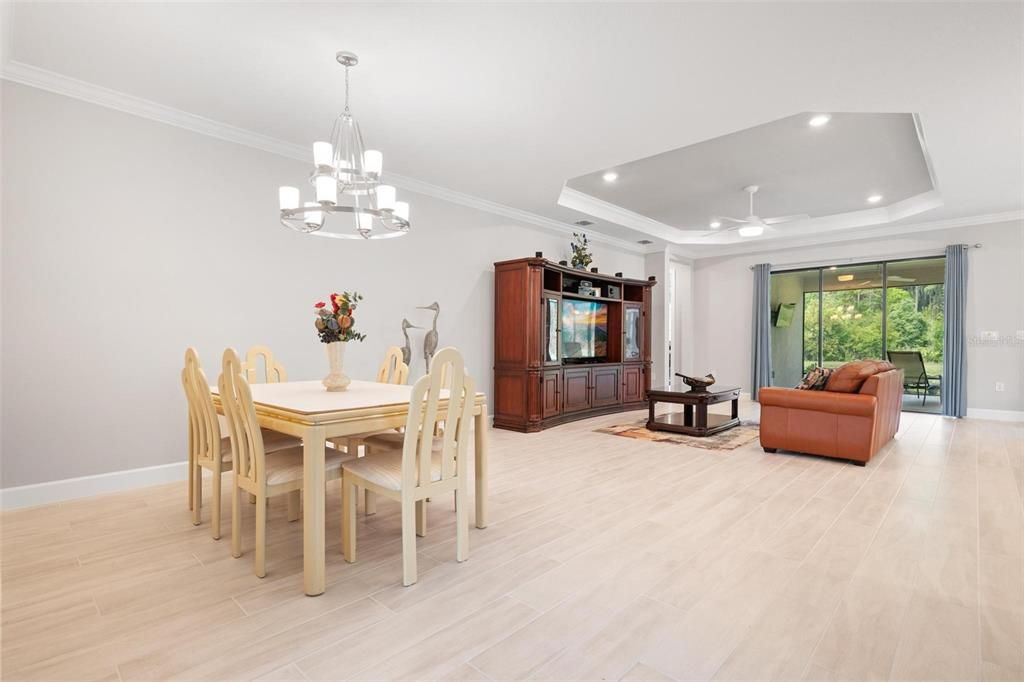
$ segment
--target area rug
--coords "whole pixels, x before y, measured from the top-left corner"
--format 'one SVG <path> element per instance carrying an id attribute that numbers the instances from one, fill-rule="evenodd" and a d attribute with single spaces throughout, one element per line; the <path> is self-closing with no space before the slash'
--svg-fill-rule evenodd
<path id="1" fill-rule="evenodd" d="M 702 449 L 732 451 L 759 438 L 759 422 L 743 420 L 739 426 L 707 437 L 698 437 L 663 431 L 651 431 L 646 428 L 646 419 L 628 424 L 597 428 L 595 432 L 654 442 L 678 444 Z"/>

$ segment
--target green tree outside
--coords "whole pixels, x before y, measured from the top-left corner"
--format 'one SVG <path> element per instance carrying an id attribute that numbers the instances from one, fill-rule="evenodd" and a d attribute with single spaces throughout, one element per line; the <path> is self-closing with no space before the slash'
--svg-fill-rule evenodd
<path id="1" fill-rule="evenodd" d="M 823 367 L 835 367 L 852 360 L 882 357 L 882 288 L 823 291 L 822 300 L 823 347 L 822 351 Z M 921 352 L 929 374 L 940 374 L 942 365 L 944 288 L 941 283 L 906 287 L 892 287 L 885 289 L 887 313 L 887 350 L 917 350 Z M 819 301 L 817 292 L 807 292 L 804 297 L 804 352 L 805 372 L 817 366 L 817 335 Z"/>

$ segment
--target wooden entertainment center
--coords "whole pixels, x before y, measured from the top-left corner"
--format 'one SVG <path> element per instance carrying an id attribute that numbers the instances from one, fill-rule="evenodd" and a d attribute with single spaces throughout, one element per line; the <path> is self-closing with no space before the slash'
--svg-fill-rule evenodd
<path id="1" fill-rule="evenodd" d="M 532 433 L 565 422 L 607 413 L 646 408 L 646 393 L 650 386 L 651 290 L 656 280 L 637 280 L 571 268 L 537 257 L 495 262 L 495 332 L 494 427 Z M 563 329 L 565 319 L 572 328 Z"/>

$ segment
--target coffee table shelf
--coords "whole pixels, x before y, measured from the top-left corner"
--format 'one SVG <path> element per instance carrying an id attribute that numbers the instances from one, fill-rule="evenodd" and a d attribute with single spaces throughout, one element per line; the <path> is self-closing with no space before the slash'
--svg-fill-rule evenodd
<path id="1" fill-rule="evenodd" d="M 683 390 L 676 385 L 648 390 L 649 415 L 647 429 L 657 431 L 667 431 L 702 437 L 721 432 L 739 425 L 738 404 L 740 390 L 737 386 L 704 391 Z M 656 405 L 660 402 L 684 405 L 683 412 L 656 414 Z M 730 415 L 708 413 L 708 405 L 732 401 Z"/>

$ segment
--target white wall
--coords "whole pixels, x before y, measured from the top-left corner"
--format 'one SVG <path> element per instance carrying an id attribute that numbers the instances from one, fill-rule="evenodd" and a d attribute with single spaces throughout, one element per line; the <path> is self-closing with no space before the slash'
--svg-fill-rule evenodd
<path id="1" fill-rule="evenodd" d="M 673 357 L 672 361 L 673 373 L 681 373 L 689 375 L 703 375 L 694 366 L 693 297 L 693 265 L 671 259 L 670 268 L 675 275 L 675 309 L 673 317 L 674 328 L 673 333 Z"/>
<path id="2" fill-rule="evenodd" d="M 313 328 L 312 304 L 337 290 L 359 290 L 365 297 L 357 322 L 369 339 L 348 349 L 347 370 L 354 378 L 372 378 L 386 345 L 401 344 L 400 319 L 429 327 L 430 313 L 414 306 L 440 302 L 440 342 L 462 348 L 470 371 L 488 393 L 492 382 L 493 261 L 533 255 L 539 249 L 555 261 L 568 255 L 568 239 L 486 213 L 423 196 L 410 195 L 414 231 L 406 238 L 367 243 L 321 239 L 289 232 L 277 222 L 277 186 L 297 183 L 309 173 L 304 164 L 64 97 L 3 82 L 2 330 L 2 487 L 8 487 L 185 460 L 185 408 L 179 377 L 185 347 L 196 346 L 209 379 L 215 380 L 224 346 L 271 345 L 294 379 L 320 379 L 326 372 L 326 360 Z M 644 258 L 595 245 L 595 266 L 639 278 L 644 275 Z M 415 338 L 413 374 L 422 373 L 421 335 Z"/>
<path id="3" fill-rule="evenodd" d="M 777 266 L 788 264 L 844 262 L 848 259 L 864 261 L 937 254 L 949 243 L 983 243 L 983 248 L 968 251 L 969 267 L 967 325 L 969 339 L 967 360 L 969 409 L 1024 410 L 1024 342 L 1014 340 L 1017 330 L 1024 330 L 1024 221 L 1011 222 L 933 231 L 883 238 L 697 261 L 695 267 L 695 310 L 696 366 L 717 368 L 720 381 L 750 389 L 751 264 L 767 262 Z M 1003 340 L 996 344 L 981 343 L 976 337 L 983 330 L 997 331 Z M 1005 382 L 1005 392 L 995 392 L 996 381 Z"/>

